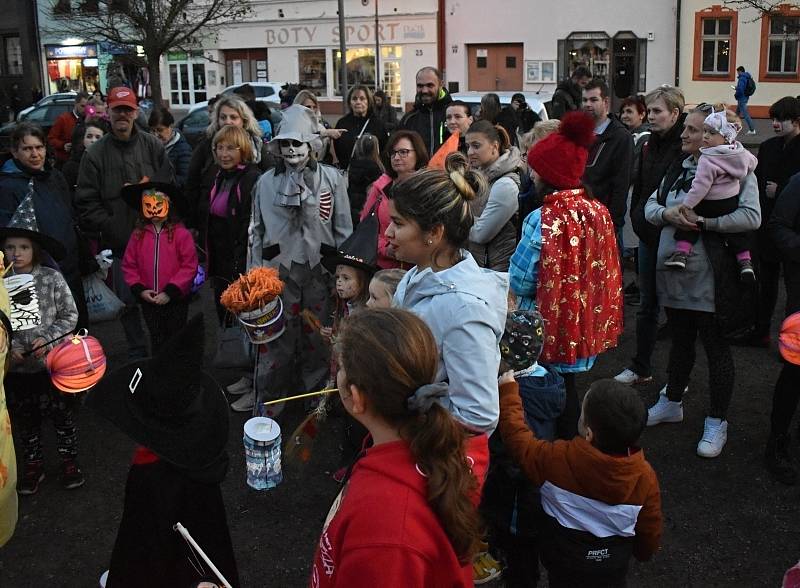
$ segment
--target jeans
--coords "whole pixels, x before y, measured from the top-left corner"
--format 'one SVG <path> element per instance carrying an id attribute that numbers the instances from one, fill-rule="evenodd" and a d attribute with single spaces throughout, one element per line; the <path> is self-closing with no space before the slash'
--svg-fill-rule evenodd
<path id="1" fill-rule="evenodd" d="M 651 357 L 656 343 L 658 331 L 658 322 L 660 311 L 656 290 L 656 272 L 657 248 L 652 248 L 643 241 L 640 241 L 638 249 L 638 257 L 640 304 L 636 317 L 636 354 L 633 359 L 630 369 L 642 377 L 648 377 L 652 375 Z"/>
<path id="2" fill-rule="evenodd" d="M 754 130 L 754 125 L 749 113 L 747 104 L 748 106 L 749 97 L 743 97 L 738 99 L 737 100 L 737 108 L 736 112 L 744 121 L 748 126 L 749 130 Z"/>

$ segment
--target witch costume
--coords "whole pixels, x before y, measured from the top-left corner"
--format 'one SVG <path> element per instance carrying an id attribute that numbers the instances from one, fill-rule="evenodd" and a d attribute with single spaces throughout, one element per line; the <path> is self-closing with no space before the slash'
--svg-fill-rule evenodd
<path id="1" fill-rule="evenodd" d="M 223 392 L 217 383 L 202 370 L 204 331 L 202 315 L 195 315 L 188 324 L 165 343 L 155 358 L 130 363 L 106 376 L 87 398 L 87 404 L 140 444 L 136 450 L 127 480 L 122 518 L 111 558 L 107 588 L 132 587 L 166 588 L 195 586 L 200 580 L 215 581 L 209 568 L 172 527 L 181 523 L 234 588 L 240 584 L 220 488 L 227 470 L 228 406 Z"/>
<path id="2" fill-rule="evenodd" d="M 302 313 L 310 313 L 322 323 L 330 293 L 331 279 L 321 265 L 321 244 L 339 247 L 352 232 L 352 224 L 345 180 L 335 168 L 317 162 L 310 154 L 319 148 L 318 126 L 313 111 L 295 104 L 284 111 L 279 133 L 269 144 L 269 149 L 283 158 L 278 167 L 263 174 L 254 188 L 252 217 L 249 230 L 250 248 L 248 268 L 264 265 L 278 268 L 280 277 L 285 283 L 282 297 L 286 315 L 286 331 L 280 338 L 269 344 L 267 350 L 259 356 L 259 376 L 256 387 L 261 397 L 266 390 L 266 397 L 277 399 L 297 390 L 297 384 L 304 390 L 312 390 L 326 379 L 328 367 L 329 349 L 317 331 L 304 327 Z"/>

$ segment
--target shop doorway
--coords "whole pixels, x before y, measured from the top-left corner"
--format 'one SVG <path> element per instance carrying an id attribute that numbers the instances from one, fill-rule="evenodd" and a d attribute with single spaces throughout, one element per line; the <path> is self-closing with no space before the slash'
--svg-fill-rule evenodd
<path id="1" fill-rule="evenodd" d="M 646 55 L 647 41 L 636 37 L 631 31 L 617 33 L 613 39 L 612 48 L 612 75 L 610 81 L 612 97 L 612 109 L 617 110 L 622 100 L 629 96 L 646 91 Z"/>
<path id="2" fill-rule="evenodd" d="M 468 89 L 474 91 L 517 91 L 523 89 L 523 44 L 483 44 L 483 45 L 467 45 L 468 65 Z"/>

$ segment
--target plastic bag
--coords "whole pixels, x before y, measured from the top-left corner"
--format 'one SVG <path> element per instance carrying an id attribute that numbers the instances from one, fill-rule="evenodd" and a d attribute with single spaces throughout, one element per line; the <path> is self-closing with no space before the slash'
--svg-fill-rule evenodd
<path id="1" fill-rule="evenodd" d="M 91 323 L 113 320 L 117 318 L 123 309 L 125 305 L 103 281 L 99 272 L 83 278 L 83 284 L 89 319 Z"/>

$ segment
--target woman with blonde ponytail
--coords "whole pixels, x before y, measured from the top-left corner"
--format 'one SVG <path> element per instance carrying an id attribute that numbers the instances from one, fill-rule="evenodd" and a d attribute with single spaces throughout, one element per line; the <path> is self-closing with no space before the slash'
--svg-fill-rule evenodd
<path id="1" fill-rule="evenodd" d="M 400 309 L 369 309 L 351 316 L 336 342 L 339 368 L 337 384 L 344 409 L 369 430 L 374 443 L 353 466 L 350 476 L 325 523 L 312 570 L 310 585 L 315 588 L 332 587 L 464 587 L 473 585 L 470 560 L 479 543 L 479 519 L 470 498 L 478 488 L 464 450 L 467 433 L 437 401 L 446 394 L 447 384 L 435 383 L 437 371 L 436 342 L 429 328 L 416 315 Z"/>
<path id="2" fill-rule="evenodd" d="M 487 190 L 486 180 L 480 172 L 470 170 L 462 153 L 448 155 L 444 170 L 423 170 L 396 185 L 388 196 L 391 222 L 385 233 L 397 258 L 414 265 L 399 284 L 394 299 L 396 305 L 412 311 L 423 319 L 433 332 L 440 360 L 436 382 L 449 382 L 449 391 L 437 401 L 460 422 L 469 435 L 467 453 L 473 462 L 473 473 L 482 485 L 488 462 L 488 436 L 495 429 L 499 415 L 497 375 L 499 367 L 499 341 L 504 331 L 508 286 L 507 275 L 480 268 L 470 253 L 465 249 L 473 223 L 470 202 Z"/>

